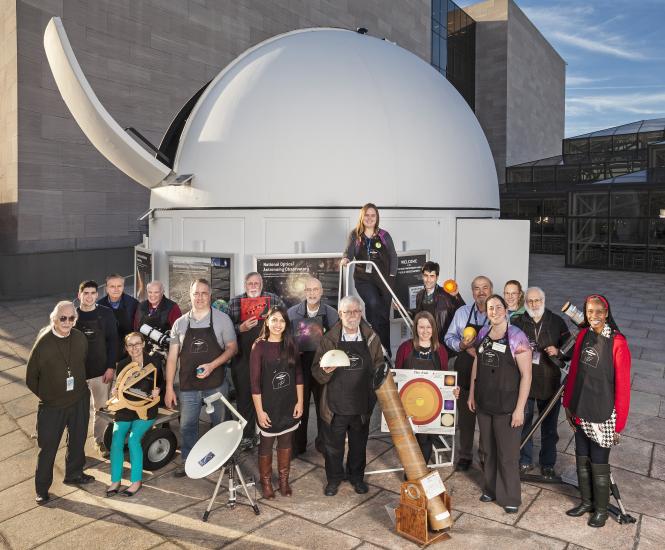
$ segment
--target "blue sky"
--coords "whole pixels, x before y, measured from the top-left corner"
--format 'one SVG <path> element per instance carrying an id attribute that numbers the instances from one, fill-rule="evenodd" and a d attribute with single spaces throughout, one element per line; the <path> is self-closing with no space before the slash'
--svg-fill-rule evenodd
<path id="1" fill-rule="evenodd" d="M 526 14 L 567 63 L 566 102 L 566 137 L 643 119 L 665 117 L 665 0 L 518 0 L 517 4 Z M 463 7 L 476 2 L 463 0 L 455 3 Z"/>

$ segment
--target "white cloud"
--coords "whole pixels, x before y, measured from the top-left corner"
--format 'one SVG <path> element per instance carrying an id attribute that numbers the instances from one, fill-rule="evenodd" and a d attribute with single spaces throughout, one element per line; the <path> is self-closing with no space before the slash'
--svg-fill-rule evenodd
<path id="1" fill-rule="evenodd" d="M 604 113 L 621 112 L 627 115 L 637 115 L 649 117 L 665 115 L 665 92 L 659 93 L 641 93 L 606 95 L 589 95 L 577 97 L 571 97 L 566 100 L 566 112 L 568 117 L 578 117 L 592 113 Z"/>
<path id="2" fill-rule="evenodd" d="M 563 32 L 556 31 L 551 34 L 556 40 L 579 48 L 584 50 L 613 56 L 625 59 L 640 60 L 647 58 L 643 54 L 635 50 L 630 49 L 618 44 L 616 45 L 612 44 L 610 40 L 603 41 L 602 37 L 597 36 L 591 39 Z"/>
<path id="3" fill-rule="evenodd" d="M 582 76 L 572 75 L 566 75 L 566 86 L 581 86 L 587 84 L 591 84 L 596 82 L 600 79 L 596 79 Z"/>

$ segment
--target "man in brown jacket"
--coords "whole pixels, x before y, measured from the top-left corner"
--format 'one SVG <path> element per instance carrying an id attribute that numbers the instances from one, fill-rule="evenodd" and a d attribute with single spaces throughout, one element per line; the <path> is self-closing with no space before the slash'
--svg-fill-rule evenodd
<path id="1" fill-rule="evenodd" d="M 327 483 L 323 494 L 334 497 L 344 476 L 343 462 L 346 437 L 348 433 L 347 477 L 358 494 L 368 493 L 368 487 L 363 481 L 366 462 L 366 449 L 368 438 L 370 417 L 377 398 L 371 385 L 375 370 L 384 364 L 384 356 L 379 337 L 362 318 L 362 304 L 356 296 L 348 296 L 339 301 L 339 320 L 323 337 L 312 362 L 312 375 L 323 387 L 320 405 L 323 433 L 325 464 Z M 321 368 L 320 359 L 328 350 L 337 349 L 344 351 L 349 357 L 350 365 L 345 367 L 333 367 Z"/>

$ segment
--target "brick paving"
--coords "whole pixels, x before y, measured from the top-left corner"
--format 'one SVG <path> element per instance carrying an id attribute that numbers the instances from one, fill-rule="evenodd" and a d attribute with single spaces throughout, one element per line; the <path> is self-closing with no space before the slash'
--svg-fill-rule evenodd
<path id="1" fill-rule="evenodd" d="M 158 472 L 146 473 L 144 489 L 134 499 L 104 498 L 105 485 L 109 482 L 109 462 L 97 458 L 88 439 L 88 471 L 97 481 L 81 489 L 63 485 L 64 448 L 58 456 L 52 493 L 55 497 L 47 506 L 37 507 L 34 502 L 34 471 L 37 449 L 31 436 L 35 428 L 37 399 L 24 386 L 25 363 L 38 328 L 46 324 L 48 313 L 58 298 L 0 303 L 0 472 L 0 546 L 4 548 L 89 548 L 164 549 L 189 548 L 359 548 L 417 548 L 394 534 L 384 506 L 396 503 L 400 474 L 383 474 L 367 477 L 371 489 L 367 495 L 356 495 L 348 484 L 343 484 L 336 498 L 323 497 L 324 472 L 322 458 L 313 448 L 293 463 L 294 497 L 259 503 L 262 515 L 256 517 L 246 505 L 230 510 L 225 508 L 226 493 L 221 493 L 208 523 L 199 521 L 217 479 L 190 480 L 173 478 L 173 463 Z M 662 275 L 566 269 L 560 256 L 531 256 L 530 282 L 546 290 L 548 307 L 555 310 L 568 298 L 580 306 L 585 295 L 598 291 L 607 295 L 620 328 L 627 335 L 633 356 L 631 415 L 621 444 L 612 451 L 611 462 L 626 508 L 637 520 L 636 524 L 620 525 L 611 519 L 603 530 L 588 528 L 583 520 L 565 517 L 564 510 L 576 500 L 576 491 L 567 485 L 523 484 L 523 503 L 517 515 L 507 515 L 496 505 L 479 503 L 479 472 L 476 464 L 468 474 L 453 473 L 449 467 L 439 470 L 453 499 L 455 523 L 451 539 L 439 547 L 465 548 L 656 549 L 665 547 L 665 328 L 665 279 Z M 398 463 L 391 445 L 384 439 L 372 439 L 368 451 L 368 470 L 387 468 Z M 574 450 L 570 430 L 561 423 L 557 468 L 567 477 L 574 477 Z M 255 456 L 245 454 L 242 467 L 247 474 L 256 475 Z"/>

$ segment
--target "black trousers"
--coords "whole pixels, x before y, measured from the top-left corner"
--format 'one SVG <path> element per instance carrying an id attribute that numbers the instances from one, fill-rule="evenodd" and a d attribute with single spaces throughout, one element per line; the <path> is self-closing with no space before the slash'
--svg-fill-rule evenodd
<path id="1" fill-rule="evenodd" d="M 38 494 L 47 494 L 53 480 L 53 468 L 58 449 L 65 427 L 67 428 L 67 451 L 65 457 L 65 479 L 76 479 L 82 475 L 86 460 L 84 448 L 88 430 L 90 401 L 90 394 L 87 390 L 79 401 L 67 407 L 59 408 L 39 405 L 37 416 L 37 428 L 39 452 L 35 476 L 35 489 Z"/>
<path id="2" fill-rule="evenodd" d="M 249 352 L 233 361 L 232 368 L 233 383 L 236 391 L 236 402 L 238 412 L 248 421 L 243 432 L 243 438 L 253 438 L 256 433 L 256 413 L 251 393 L 251 388 L 249 368 Z"/>
<path id="3" fill-rule="evenodd" d="M 416 434 L 416 438 L 426 464 L 428 464 L 430 460 L 433 450 L 433 444 L 439 436 L 427 434 Z"/>
<path id="4" fill-rule="evenodd" d="M 370 281 L 360 280 L 355 280 L 355 284 L 356 290 L 362 299 L 365 305 L 365 312 L 367 320 L 379 337 L 381 342 L 389 356 L 391 356 L 390 320 L 392 300 L 390 293 L 383 285 L 379 286 Z"/>
<path id="5" fill-rule="evenodd" d="M 480 447 L 484 458 L 483 477 L 483 493 L 495 498 L 498 505 L 503 506 L 519 506 L 521 502 L 521 485 L 519 473 L 519 466 L 521 427 L 511 428 L 512 414 L 491 415 L 478 410 L 477 417 L 480 434 Z"/>
<path id="6" fill-rule="evenodd" d="M 345 448 L 345 439 L 348 433 L 347 477 L 350 482 L 354 483 L 363 480 L 366 463 L 366 450 L 369 432 L 369 415 L 364 423 L 360 415 L 347 416 L 343 415 L 334 415 L 331 424 L 322 422 L 326 477 L 329 482 L 341 482 L 345 476 L 345 471 L 343 463 Z"/>
<path id="7" fill-rule="evenodd" d="M 459 459 L 463 459 L 472 460 L 473 456 L 473 446 L 476 422 L 476 413 L 470 410 L 467 403 L 469 396 L 469 390 L 460 388 L 460 395 L 457 401 L 458 414 L 457 417 L 457 432 L 459 439 L 459 443 L 457 449 L 457 454 Z"/>
<path id="8" fill-rule="evenodd" d="M 300 425 L 295 432 L 293 443 L 295 453 L 302 453 L 306 452 L 308 432 L 308 424 L 310 409 L 310 397 L 313 396 L 315 405 L 317 428 L 317 433 L 316 440 L 318 444 L 321 440 L 322 424 L 319 407 L 322 387 L 313 377 L 311 373 L 311 368 L 314 352 L 306 352 L 301 355 L 301 364 L 303 376 L 303 398 L 304 406 Z"/>
<path id="9" fill-rule="evenodd" d="M 588 437 L 584 432 L 581 427 L 578 426 L 575 432 L 575 454 L 578 456 L 588 456 L 592 464 L 609 464 L 609 457 L 611 448 L 606 448 L 602 447 Z"/>

